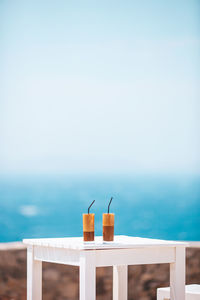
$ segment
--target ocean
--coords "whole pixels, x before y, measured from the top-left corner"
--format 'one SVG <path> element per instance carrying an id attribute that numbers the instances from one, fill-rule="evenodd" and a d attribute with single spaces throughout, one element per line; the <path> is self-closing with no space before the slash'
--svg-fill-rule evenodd
<path id="1" fill-rule="evenodd" d="M 102 214 L 107 211 L 107 206 L 112 195 L 113 200 L 109 211 L 115 213 L 115 234 L 119 234 L 162 239 L 196 241 L 200 240 L 200 176 L 152 176 L 148 175 L 144 176 L 140 175 L 136 176 L 103 175 L 99 176 L 73 175 L 71 176 L 8 176 L 0 178 L 0 242 L 20 241 L 24 238 L 59 237 L 82 236 L 82 213 L 86 213 L 88 207 L 93 200 L 96 200 L 91 210 L 95 215 L 95 235 L 102 235 Z"/>

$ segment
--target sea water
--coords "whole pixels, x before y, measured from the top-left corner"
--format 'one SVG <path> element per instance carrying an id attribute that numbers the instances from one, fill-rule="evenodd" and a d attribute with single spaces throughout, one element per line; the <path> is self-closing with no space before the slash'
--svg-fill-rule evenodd
<path id="1" fill-rule="evenodd" d="M 19 241 L 25 238 L 59 237 L 82 236 L 82 213 L 86 213 L 89 205 L 95 199 L 96 201 L 91 210 L 95 215 L 95 235 L 102 235 L 102 214 L 107 212 L 107 206 L 112 195 L 113 201 L 110 208 L 110 212 L 115 212 L 115 234 L 174 240 L 191 240 L 195 241 L 200 240 L 200 177 L 196 176 L 154 176 L 146 175 L 130 176 L 104 175 L 100 176 L 78 175 L 67 176 L 21 176 L 15 177 L 5 176 L 0 178 L 0 242 Z"/>

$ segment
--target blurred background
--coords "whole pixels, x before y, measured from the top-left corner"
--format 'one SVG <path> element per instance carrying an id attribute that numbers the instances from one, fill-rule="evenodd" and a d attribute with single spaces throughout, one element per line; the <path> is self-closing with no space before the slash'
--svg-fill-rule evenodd
<path id="1" fill-rule="evenodd" d="M 106 211 L 110 196 L 114 197 L 110 210 L 116 214 L 115 233 L 146 237 L 181 240 L 200 240 L 200 107 L 199 103 L 200 69 L 200 4 L 199 0 L 139 1 L 37 1 L 12 1 L 0 0 L 0 242 L 17 241 L 24 238 L 45 237 L 82 236 L 82 215 L 94 198 L 96 202 L 92 209 L 96 216 L 96 235 L 102 235 L 102 213 Z"/>

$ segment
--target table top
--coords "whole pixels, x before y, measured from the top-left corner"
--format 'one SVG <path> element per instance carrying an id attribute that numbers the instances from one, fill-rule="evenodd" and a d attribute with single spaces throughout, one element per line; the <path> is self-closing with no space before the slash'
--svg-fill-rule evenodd
<path id="1" fill-rule="evenodd" d="M 33 239 L 23 239 L 23 243 L 27 245 L 47 247 L 60 248 L 78 250 L 92 250 L 115 249 L 122 249 L 154 247 L 175 247 L 180 246 L 187 247 L 188 245 L 187 243 L 183 242 L 170 241 L 154 239 L 135 237 L 119 235 L 114 237 L 114 242 L 103 242 L 102 237 L 95 237 L 95 242 L 84 242 L 82 237 L 51 238 Z"/>

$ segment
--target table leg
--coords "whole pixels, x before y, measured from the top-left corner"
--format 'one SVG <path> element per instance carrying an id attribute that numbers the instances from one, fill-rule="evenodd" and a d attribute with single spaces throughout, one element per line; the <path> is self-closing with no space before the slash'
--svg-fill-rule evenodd
<path id="1" fill-rule="evenodd" d="M 125 265 L 121 266 L 113 266 L 113 300 L 126 300 L 128 297 L 128 267 Z"/>
<path id="2" fill-rule="evenodd" d="M 170 266 L 170 299 L 173 300 L 185 300 L 185 248 L 180 246 L 175 248 L 175 263 L 171 263 Z"/>
<path id="3" fill-rule="evenodd" d="M 89 255 L 91 256 L 81 258 L 80 267 L 79 283 L 80 295 L 80 300 L 95 300 L 96 298 L 96 268 L 93 255 Z"/>
<path id="4" fill-rule="evenodd" d="M 34 248 L 32 247 L 28 247 L 27 250 L 27 300 L 42 300 L 42 263 L 43 262 L 34 260 Z"/>

